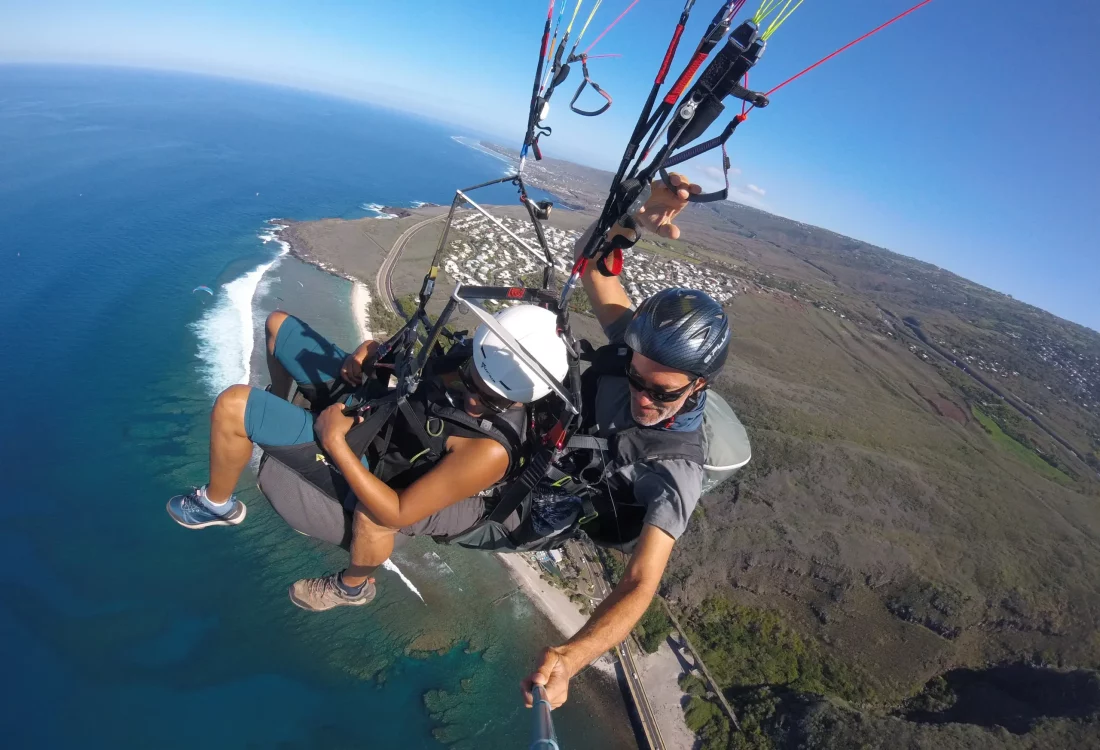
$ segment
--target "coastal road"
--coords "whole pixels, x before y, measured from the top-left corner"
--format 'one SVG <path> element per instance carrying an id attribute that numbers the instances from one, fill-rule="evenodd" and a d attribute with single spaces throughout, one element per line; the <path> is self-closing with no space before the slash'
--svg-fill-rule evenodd
<path id="1" fill-rule="evenodd" d="M 616 649 L 632 699 L 637 709 L 645 736 L 651 750 L 664 750 L 664 744 L 657 721 L 653 713 L 633 656 L 630 651 L 630 637 L 619 644 Z M 578 554 L 585 563 L 596 586 L 596 593 L 599 598 L 594 605 L 603 600 L 611 592 L 604 574 L 597 576 L 589 563 L 587 556 L 582 553 Z"/>
<path id="2" fill-rule="evenodd" d="M 396 315 L 400 315 L 395 303 L 395 298 L 392 287 L 392 273 L 397 262 L 408 241 L 422 228 L 432 223 L 446 218 L 446 214 L 440 214 L 421 221 L 408 228 L 397 238 L 381 265 L 376 276 L 376 289 L 387 309 Z"/>
<path id="3" fill-rule="evenodd" d="M 653 750 L 664 750 L 664 745 L 656 718 L 654 715 L 638 673 L 638 668 L 630 651 L 630 643 L 628 639 L 617 647 L 628 686 L 634 700 L 649 747 Z"/>

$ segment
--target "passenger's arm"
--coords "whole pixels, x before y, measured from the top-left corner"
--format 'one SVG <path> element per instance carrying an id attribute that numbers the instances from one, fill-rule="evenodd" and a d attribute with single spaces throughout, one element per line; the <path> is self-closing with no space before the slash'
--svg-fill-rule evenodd
<path id="1" fill-rule="evenodd" d="M 456 502 L 473 496 L 493 485 L 503 477 L 508 468 L 508 453 L 498 442 L 486 439 L 462 439 L 453 450 L 447 452 L 434 468 L 404 490 L 395 491 L 371 473 L 347 444 L 346 434 L 356 419 L 342 414 L 342 405 L 337 404 L 324 411 L 317 419 L 316 429 L 325 450 L 344 476 L 359 501 L 377 522 L 390 528 L 400 528 L 416 522 Z"/>
<path id="2" fill-rule="evenodd" d="M 680 229 L 671 221 L 687 206 L 689 194 L 700 194 L 701 187 L 692 183 L 686 177 L 672 172 L 669 179 L 677 189 L 672 191 L 660 180 L 653 181 L 651 197 L 639 211 L 636 220 L 645 228 L 669 239 L 679 239 Z M 606 327 L 620 318 L 632 304 L 618 277 L 603 276 L 592 262 L 582 277 L 582 283 L 590 301 L 594 313 L 601 326 Z M 575 245 L 575 256 L 579 256 L 591 235 L 594 225 L 584 233 Z M 617 235 L 633 235 L 631 231 L 616 225 L 608 232 L 608 239 Z"/>
<path id="3" fill-rule="evenodd" d="M 534 684 L 545 685 L 551 705 L 555 708 L 565 702 L 568 696 L 568 682 L 572 676 L 618 643 L 622 642 L 645 612 L 656 592 L 675 542 L 672 536 L 658 527 L 646 524 L 623 576 L 612 592 L 597 608 L 586 624 L 562 646 L 548 648 L 544 650 L 540 667 L 523 682 L 526 705 L 532 705 L 531 689 Z"/>

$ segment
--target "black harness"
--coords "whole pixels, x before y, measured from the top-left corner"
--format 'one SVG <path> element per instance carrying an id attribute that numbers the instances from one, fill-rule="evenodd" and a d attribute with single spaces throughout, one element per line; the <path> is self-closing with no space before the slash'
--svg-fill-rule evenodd
<path id="1" fill-rule="evenodd" d="M 627 346 L 620 344 L 605 346 L 594 350 L 589 346 L 581 357 L 591 363 L 581 376 L 582 412 L 580 429 L 569 438 L 553 459 L 544 451 L 536 451 L 513 479 L 498 484 L 489 499 L 490 511 L 481 524 L 503 524 L 514 513 L 518 513 L 519 526 L 507 533 L 515 547 L 527 549 L 557 547 L 583 532 L 599 545 L 621 547 L 634 544 L 642 530 L 646 508 L 636 502 L 631 481 L 626 470 L 640 463 L 679 459 L 702 465 L 705 460 L 705 448 L 702 430 L 678 431 L 634 425 L 613 432 L 598 423 L 597 404 L 604 389 L 626 388 L 625 371 L 633 354 Z M 581 501 L 582 512 L 572 526 L 542 543 L 532 524 L 532 506 L 535 493 L 545 491 L 574 496 Z M 436 539 L 444 544 L 468 535 L 468 531 L 453 537 Z"/>

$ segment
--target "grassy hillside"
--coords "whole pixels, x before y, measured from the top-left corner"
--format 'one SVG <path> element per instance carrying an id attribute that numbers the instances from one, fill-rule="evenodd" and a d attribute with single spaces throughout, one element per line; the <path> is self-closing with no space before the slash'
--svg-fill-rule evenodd
<path id="1" fill-rule="evenodd" d="M 755 456 L 736 482 L 708 496 L 674 555 L 665 590 L 724 675 L 728 695 L 749 717 L 747 734 L 724 734 L 722 715 L 695 702 L 690 716 L 717 748 L 813 742 L 835 747 L 881 746 L 859 722 L 878 720 L 874 731 L 930 748 L 946 741 L 936 721 L 893 715 L 940 676 L 958 668 L 1021 663 L 1097 669 L 1100 658 L 1100 497 L 1095 454 L 1100 427 L 1100 335 L 938 269 L 829 232 L 729 203 L 692 208 L 682 242 L 663 244 L 742 279 L 747 290 L 729 305 L 735 335 L 731 359 L 716 383 L 747 425 Z M 1084 710 L 1085 723 L 1038 723 L 1024 730 L 1041 747 L 1053 747 L 1085 726 L 1100 737 L 1099 702 Z M 975 728 L 960 732 L 957 747 L 1015 747 L 1012 734 Z M 912 317 L 935 348 L 919 341 L 906 319 Z M 1071 452 L 1053 438 L 1048 428 L 1079 449 Z M 1034 410 L 1035 422 L 1013 404 Z"/>

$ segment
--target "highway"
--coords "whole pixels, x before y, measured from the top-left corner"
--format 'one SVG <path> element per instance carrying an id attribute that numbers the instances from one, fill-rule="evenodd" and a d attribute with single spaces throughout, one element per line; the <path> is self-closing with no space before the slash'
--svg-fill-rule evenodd
<path id="1" fill-rule="evenodd" d="M 376 290 L 381 296 L 383 304 L 393 313 L 400 316 L 395 304 L 395 298 L 392 287 L 392 276 L 393 270 L 405 246 L 415 233 L 432 222 L 439 221 L 446 218 L 446 214 L 441 214 L 416 223 L 403 232 L 395 241 L 389 252 L 384 259 L 376 275 Z"/>
<path id="2" fill-rule="evenodd" d="M 664 746 L 659 727 L 638 674 L 634 658 L 630 651 L 630 639 L 616 647 L 622 664 L 627 683 L 639 715 L 644 733 L 650 748 L 654 750 L 663 750 Z"/>
<path id="3" fill-rule="evenodd" d="M 621 663 L 630 694 L 637 710 L 647 742 L 651 750 L 664 750 L 664 745 L 658 724 L 654 715 L 638 673 L 638 669 L 630 649 L 630 637 L 618 645 L 615 649 Z M 593 602 L 594 607 L 611 592 L 606 579 L 602 574 L 596 576 L 584 553 L 579 553 L 595 582 L 599 599 Z"/>

